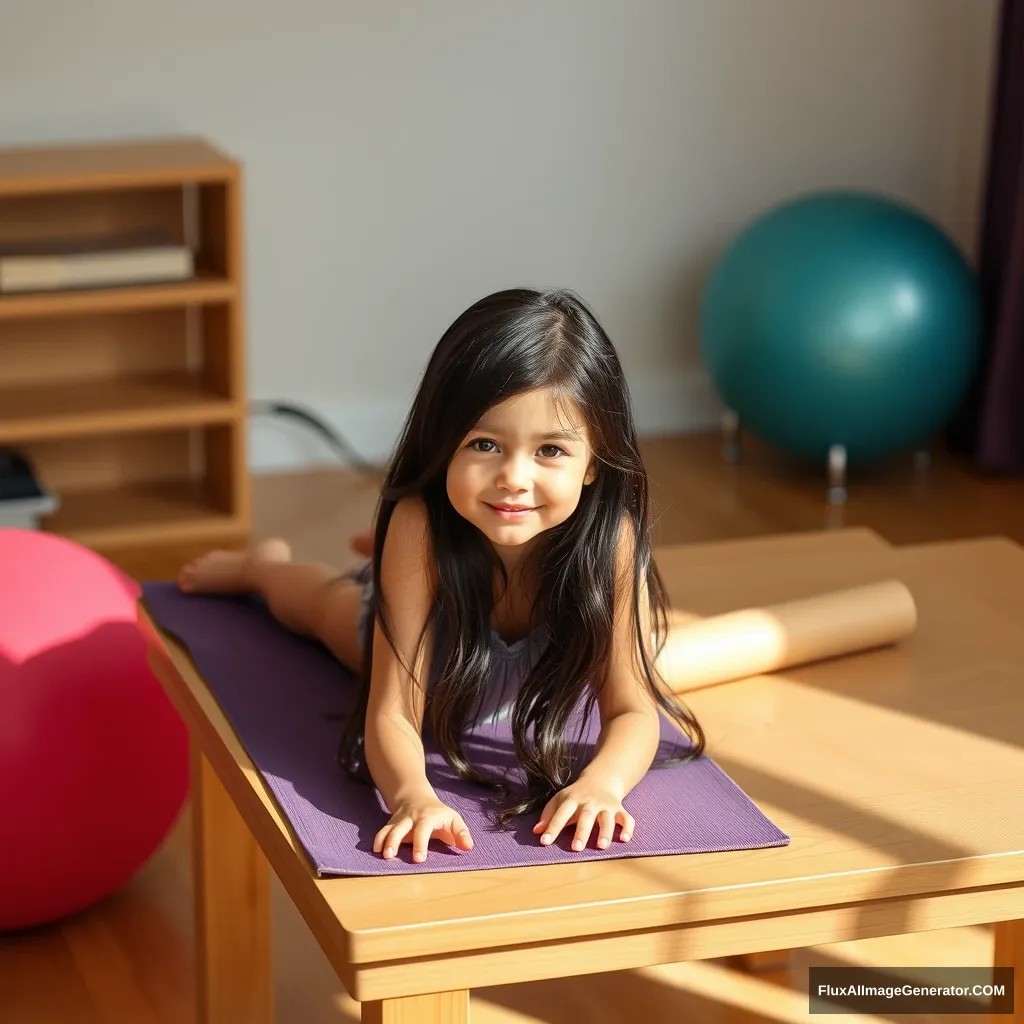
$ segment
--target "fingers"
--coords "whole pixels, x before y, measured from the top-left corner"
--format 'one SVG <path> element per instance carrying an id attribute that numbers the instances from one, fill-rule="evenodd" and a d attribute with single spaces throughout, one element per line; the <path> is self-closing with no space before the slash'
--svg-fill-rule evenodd
<path id="1" fill-rule="evenodd" d="M 613 839 L 616 822 L 616 814 L 610 810 L 605 809 L 598 816 L 599 829 L 597 843 L 598 848 L 603 849 L 608 847 Z"/>
<path id="2" fill-rule="evenodd" d="M 545 806 L 533 828 L 535 834 L 545 830 L 560 802 L 560 797 L 556 794 Z"/>
<path id="3" fill-rule="evenodd" d="M 577 821 L 575 835 L 571 845 L 573 851 L 580 851 L 586 846 L 593 829 L 594 823 L 598 816 L 597 812 L 588 808 L 583 808 L 580 812 Z"/>
<path id="4" fill-rule="evenodd" d="M 450 846 L 456 846 L 461 849 L 470 850 L 474 847 L 471 834 L 463 819 L 457 813 L 452 812 L 450 817 L 442 820 L 433 819 L 435 824 L 433 835 L 442 842 Z"/>
<path id="5" fill-rule="evenodd" d="M 426 859 L 429 841 L 435 830 L 435 822 L 430 817 L 419 819 L 414 826 L 412 834 L 413 856 L 414 862 L 421 862 Z"/>
<path id="6" fill-rule="evenodd" d="M 454 844 L 460 848 L 466 850 L 471 850 L 473 847 L 473 840 L 470 831 L 461 817 L 457 815 L 453 819 L 451 831 Z"/>
<path id="7" fill-rule="evenodd" d="M 560 801 L 556 798 L 547 805 L 533 828 L 534 834 L 541 832 L 540 844 L 548 845 L 555 840 L 563 828 L 576 822 L 575 836 L 570 847 L 577 852 L 587 846 L 595 824 L 598 828 L 597 849 L 607 849 L 614 839 L 616 825 L 620 826 L 619 840 L 625 842 L 630 840 L 635 826 L 634 818 L 623 808 L 607 807 L 592 809 L 587 805 L 582 805 L 570 798 L 565 798 Z"/>
<path id="8" fill-rule="evenodd" d="M 540 840 L 541 845 L 549 845 L 569 823 L 578 806 L 576 801 L 567 798 L 561 801 L 545 828 Z"/>
<path id="9" fill-rule="evenodd" d="M 471 833 L 461 816 L 453 812 L 451 816 L 442 817 L 435 814 L 429 814 L 416 818 L 410 815 L 394 818 L 375 834 L 372 850 L 387 859 L 396 856 L 402 843 L 411 843 L 413 860 L 420 863 L 426 859 L 431 838 L 435 837 L 449 845 L 453 845 L 463 850 L 472 850 L 474 845 Z"/>
<path id="10" fill-rule="evenodd" d="M 621 826 L 620 837 L 620 841 L 626 842 L 630 840 L 634 830 L 635 822 L 632 816 L 622 808 L 615 816 L 615 821 Z"/>
<path id="11" fill-rule="evenodd" d="M 382 853 L 384 858 L 388 859 L 397 855 L 398 850 L 413 825 L 412 818 L 404 817 L 390 822 L 377 833 L 374 840 L 373 849 L 375 853 Z"/>

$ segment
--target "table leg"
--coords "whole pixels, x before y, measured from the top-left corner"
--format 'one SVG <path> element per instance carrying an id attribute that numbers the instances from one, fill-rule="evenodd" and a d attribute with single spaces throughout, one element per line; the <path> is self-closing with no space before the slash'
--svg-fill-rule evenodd
<path id="1" fill-rule="evenodd" d="M 1024 1021 L 1024 920 L 997 923 L 994 925 L 995 939 L 994 966 L 1014 968 L 1014 1011 L 1013 1016 L 992 1014 L 990 1019 L 996 1024 L 1004 1024 L 1009 1021 Z"/>
<path id="2" fill-rule="evenodd" d="M 197 957 L 197 1021 L 201 1024 L 271 1024 L 274 1014 L 271 951 L 269 864 L 210 763 L 200 751 L 194 749 L 192 788 L 193 812 L 193 868 Z"/>
<path id="3" fill-rule="evenodd" d="M 469 1024 L 469 990 L 455 991 L 366 1002 L 361 1004 L 361 1024 Z"/>

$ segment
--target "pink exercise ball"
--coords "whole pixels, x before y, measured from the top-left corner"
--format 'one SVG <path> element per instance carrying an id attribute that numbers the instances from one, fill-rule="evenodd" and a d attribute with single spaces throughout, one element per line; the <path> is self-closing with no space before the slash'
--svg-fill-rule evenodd
<path id="1" fill-rule="evenodd" d="M 190 784 L 187 730 L 149 667 L 144 640 L 136 625 L 137 583 L 94 552 L 56 535 L 33 530 L 0 529 L 0 772 L 4 793 L 0 818 L 0 929 L 19 929 L 51 922 L 90 906 L 122 887 L 160 847 L 181 811 Z"/>

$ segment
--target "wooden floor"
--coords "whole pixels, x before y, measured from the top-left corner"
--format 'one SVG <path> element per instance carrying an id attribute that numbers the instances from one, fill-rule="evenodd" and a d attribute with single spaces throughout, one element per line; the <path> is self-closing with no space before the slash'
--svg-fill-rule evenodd
<path id="1" fill-rule="evenodd" d="M 834 509 L 825 504 L 825 479 L 816 468 L 794 466 L 762 449 L 746 445 L 739 465 L 722 461 L 717 437 L 653 439 L 643 443 L 657 511 L 656 541 L 665 544 L 866 524 L 896 544 L 945 538 L 999 534 L 1024 542 L 1024 480 L 985 480 L 954 459 L 941 458 L 926 472 L 916 472 L 909 459 L 851 478 L 848 504 Z M 0 939 L 0 1022 L 21 1024 L 192 1024 L 192 931 L 188 861 L 189 823 L 187 813 L 149 864 L 125 889 L 98 907 L 58 925 Z M 795 952 L 786 969 L 746 975 L 727 963 L 714 961 L 476 991 L 473 1000 L 474 1024 L 602 1024 L 636 1019 L 706 1021 L 712 1024 L 764 1024 L 807 1019 L 806 977 L 808 964 L 851 963 L 887 967 L 990 965 L 993 941 L 988 928 L 970 928 L 820 947 Z M 256 535 L 286 535 L 299 557 L 329 560 L 344 569 L 355 561 L 345 544 L 350 533 L 366 526 L 375 506 L 377 481 L 342 471 L 325 471 L 255 480 Z M 278 1018 L 283 1024 L 341 1024 L 359 1019 L 359 1006 L 348 999 L 296 911 L 275 884 L 274 915 Z M 950 1024 L 971 1020 L 958 1015 Z"/>

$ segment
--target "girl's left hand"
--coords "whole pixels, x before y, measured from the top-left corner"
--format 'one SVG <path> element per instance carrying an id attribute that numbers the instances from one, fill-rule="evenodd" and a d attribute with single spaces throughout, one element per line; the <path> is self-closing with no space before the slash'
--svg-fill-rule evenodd
<path id="1" fill-rule="evenodd" d="M 534 834 L 541 832 L 540 844 L 550 845 L 563 829 L 575 822 L 576 828 L 571 848 L 577 852 L 587 845 L 595 823 L 598 827 L 597 848 L 606 849 L 613 839 L 616 825 L 622 826 L 619 839 L 624 842 L 630 840 L 635 824 L 634 819 L 624 808 L 618 795 L 610 788 L 597 782 L 589 782 L 581 779 L 556 794 L 547 804 L 533 830 Z"/>

